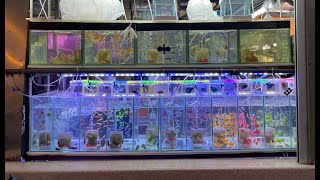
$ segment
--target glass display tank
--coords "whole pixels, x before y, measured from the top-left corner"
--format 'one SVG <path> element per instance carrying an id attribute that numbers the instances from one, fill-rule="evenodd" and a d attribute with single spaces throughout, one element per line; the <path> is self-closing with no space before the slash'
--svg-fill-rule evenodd
<path id="1" fill-rule="evenodd" d="M 237 63 L 238 59 L 237 52 L 237 36 L 238 34 L 236 30 L 228 30 L 220 31 L 212 30 L 202 31 L 196 30 L 198 31 L 188 31 L 189 45 L 189 62 L 192 63 Z"/>
<path id="2" fill-rule="evenodd" d="M 286 29 L 260 29 L 244 30 L 240 30 L 240 45 L 241 63 L 291 63 L 291 49 L 290 28 Z"/>
<path id="3" fill-rule="evenodd" d="M 127 97 L 122 97 L 118 98 L 112 98 L 108 99 L 107 120 L 107 151 L 133 151 L 133 111 L 134 113 L 133 104 L 133 98 Z"/>
<path id="4" fill-rule="evenodd" d="M 177 1 L 175 0 L 153 0 L 154 12 L 154 20 L 178 20 L 178 15 Z"/>
<path id="5" fill-rule="evenodd" d="M 263 96 L 253 95 L 254 96 L 248 95 L 241 95 L 243 96 L 239 96 L 238 103 L 238 112 L 239 134 L 239 148 L 244 149 L 260 148 L 259 149 L 265 148 L 264 129 L 264 120 L 265 116 L 264 111 L 264 105 L 263 100 L 264 102 Z M 268 130 L 267 126 L 265 130 Z"/>
<path id="6" fill-rule="evenodd" d="M 134 47 L 133 42 L 131 43 L 126 40 L 124 40 L 122 34 L 121 36 L 121 31 L 85 31 L 85 64 L 95 64 L 104 65 L 109 64 L 107 65 L 118 64 L 134 64 Z"/>
<path id="7" fill-rule="evenodd" d="M 76 30 L 62 30 L 48 31 L 34 30 L 30 30 L 29 35 L 29 61 L 30 65 L 40 65 L 53 64 L 60 65 L 58 64 L 72 65 L 76 65 L 82 63 L 81 55 L 82 31 Z"/>
<path id="8" fill-rule="evenodd" d="M 38 98 L 34 98 L 30 99 L 30 120 L 31 118 L 30 125 L 30 142 L 29 140 L 30 146 L 30 150 L 33 151 L 52 151 L 53 147 L 52 138 L 52 130 L 53 114 L 52 99 L 49 97 L 36 97 Z"/>
<path id="9" fill-rule="evenodd" d="M 134 151 L 158 151 L 159 149 L 159 119 L 158 98 L 144 97 L 138 97 L 140 98 L 135 98 L 134 115 Z"/>
<path id="10" fill-rule="evenodd" d="M 251 1 L 249 0 L 221 0 L 220 4 L 221 16 L 246 16 L 251 15 L 250 12 Z"/>
<path id="11" fill-rule="evenodd" d="M 107 115 L 108 117 L 107 110 L 107 99 L 103 97 L 99 97 L 97 98 L 93 96 L 82 96 L 81 99 L 81 104 L 80 121 L 81 125 L 80 130 L 80 151 L 106 151 L 106 139 Z"/>
<path id="12" fill-rule="evenodd" d="M 54 150 L 59 151 L 79 151 L 80 139 L 79 140 L 80 134 L 80 119 L 79 115 L 80 109 L 80 97 L 72 97 L 69 96 L 65 97 L 57 97 L 52 99 L 53 107 L 53 142 Z"/>
<path id="13" fill-rule="evenodd" d="M 265 134 L 266 147 L 269 148 L 287 148 L 291 147 L 292 142 L 291 144 L 292 139 L 291 135 L 292 129 L 290 119 L 290 111 L 289 96 L 283 95 L 276 95 L 272 96 L 265 96 L 265 130 L 264 134 Z"/>
<path id="14" fill-rule="evenodd" d="M 296 107 L 294 75 L 286 73 L 242 73 L 238 75 L 232 75 L 228 73 L 105 73 L 80 73 L 75 74 L 35 74 L 30 77 L 30 127 L 29 144 L 31 152 L 64 152 L 68 153 L 85 152 L 140 152 L 203 151 L 227 150 L 290 149 L 296 147 Z"/>
<path id="15" fill-rule="evenodd" d="M 138 64 L 186 64 L 186 31 L 141 31 L 137 32 L 138 36 L 138 45 L 137 49 L 138 53 Z"/>
<path id="16" fill-rule="evenodd" d="M 161 103 L 161 125 L 160 123 L 161 129 L 161 150 L 164 151 L 179 151 L 186 150 L 186 139 L 187 141 L 185 122 L 185 98 L 183 97 L 174 97 L 172 98 L 166 97 L 160 99 Z"/>
<path id="17" fill-rule="evenodd" d="M 131 6 L 135 8 L 134 20 L 152 20 L 153 18 L 153 11 L 152 0 L 135 0 L 135 4 L 134 1 L 131 1 Z M 151 9 L 151 13 L 150 11 Z"/>
<path id="18" fill-rule="evenodd" d="M 212 97 L 212 111 L 213 123 L 212 121 L 213 127 L 213 148 L 216 149 L 234 149 L 238 148 L 238 132 L 237 109 L 237 100 L 238 102 L 237 96 L 225 96 L 220 95 Z"/>
<path id="19" fill-rule="evenodd" d="M 186 97 L 186 113 L 187 135 L 187 150 L 199 151 L 204 150 L 208 150 L 212 148 L 212 133 L 211 110 L 211 99 L 206 97 Z"/>

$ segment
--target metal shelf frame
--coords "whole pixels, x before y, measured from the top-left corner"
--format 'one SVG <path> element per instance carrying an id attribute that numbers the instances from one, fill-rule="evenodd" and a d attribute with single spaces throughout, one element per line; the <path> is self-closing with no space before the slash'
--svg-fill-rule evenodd
<path id="1" fill-rule="evenodd" d="M 289 63 L 241 64 L 200 64 L 178 65 L 141 65 L 89 66 L 45 65 L 43 66 L 29 65 L 29 37 L 27 40 L 26 64 L 24 69 L 5 69 L 6 74 L 25 74 L 25 87 L 24 92 L 28 94 L 30 87 L 29 88 L 30 75 L 37 73 L 96 73 L 119 72 L 162 72 L 166 73 L 173 72 L 188 72 L 192 73 L 207 72 L 227 72 L 231 73 L 250 72 L 272 72 L 295 73 L 295 63 Z M 24 159 L 28 160 L 58 158 L 65 159 L 76 157 L 80 159 L 94 157 L 99 159 L 107 157 L 110 158 L 127 156 L 135 158 L 150 157 L 160 158 L 195 157 L 227 157 L 278 156 L 282 156 L 286 153 L 291 153 L 294 157 L 295 153 L 295 149 L 256 150 L 242 151 L 244 150 L 224 151 L 189 152 L 177 153 L 168 153 L 162 152 L 153 154 L 148 153 L 144 154 L 131 154 L 99 153 L 85 153 L 79 152 L 72 154 L 67 153 L 53 154 L 46 152 L 29 152 L 29 118 L 30 110 L 28 97 L 24 97 L 25 115 L 25 130 L 22 136 L 22 145 L 21 154 Z M 211 30 L 267 29 L 290 28 L 290 22 L 287 18 L 286 20 L 275 20 L 271 21 L 261 20 L 242 20 L 206 21 L 202 22 L 196 21 L 133 21 L 132 26 L 136 31 L 189 30 Z M 28 19 L 28 31 L 33 30 L 123 30 L 128 27 L 131 21 L 90 22 L 76 22 L 55 20 Z"/>

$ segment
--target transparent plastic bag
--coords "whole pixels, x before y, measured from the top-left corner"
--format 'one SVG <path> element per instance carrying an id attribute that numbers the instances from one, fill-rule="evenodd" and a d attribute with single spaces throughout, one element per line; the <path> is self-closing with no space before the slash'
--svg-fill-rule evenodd
<path id="1" fill-rule="evenodd" d="M 223 18 L 219 16 L 218 16 L 216 11 L 213 11 L 212 5 L 210 1 L 211 0 L 190 0 L 188 3 L 187 9 L 186 9 L 189 21 L 190 20 L 219 20 Z"/>
<path id="2" fill-rule="evenodd" d="M 124 8 L 122 3 L 118 0 L 60 0 L 60 4 L 59 5 L 61 13 L 62 19 L 65 20 L 115 20 L 125 14 Z"/>

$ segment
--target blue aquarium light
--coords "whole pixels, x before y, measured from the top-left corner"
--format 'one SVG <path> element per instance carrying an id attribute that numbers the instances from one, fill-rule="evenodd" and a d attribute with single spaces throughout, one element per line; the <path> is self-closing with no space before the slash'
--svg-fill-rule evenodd
<path id="1" fill-rule="evenodd" d="M 130 76 L 132 77 L 135 76 L 140 76 L 140 74 L 138 73 L 116 73 L 115 76 L 123 76 L 121 77 L 128 76 L 126 77 Z"/>
<path id="2" fill-rule="evenodd" d="M 151 76 L 149 77 L 156 76 L 167 76 L 167 74 L 165 73 L 143 73 L 142 76 L 146 76 L 148 77 Z"/>

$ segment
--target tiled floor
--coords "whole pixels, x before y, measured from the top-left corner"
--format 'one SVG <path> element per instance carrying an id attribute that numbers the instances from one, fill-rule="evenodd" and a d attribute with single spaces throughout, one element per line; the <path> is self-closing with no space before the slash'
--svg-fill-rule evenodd
<path id="1" fill-rule="evenodd" d="M 252 158 L 238 159 L 233 158 L 223 159 L 188 159 L 166 160 L 130 160 L 86 161 L 59 161 L 37 162 L 5 162 L 6 180 L 11 174 L 14 179 L 49 179 L 47 180 L 56 179 L 90 179 L 94 180 L 101 179 L 123 179 L 135 179 L 139 180 L 146 179 L 198 179 L 196 180 L 204 179 L 208 180 L 213 178 L 218 180 L 229 179 L 247 179 L 245 180 L 256 179 L 261 180 L 268 179 L 276 180 L 277 178 L 295 180 L 303 179 L 304 180 L 314 179 L 314 166 L 310 165 L 304 165 L 298 164 L 296 158 L 276 159 L 250 159 Z"/>

